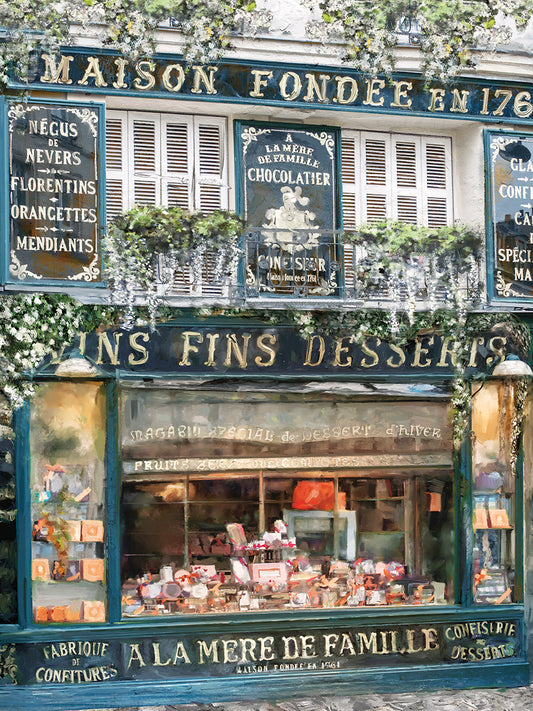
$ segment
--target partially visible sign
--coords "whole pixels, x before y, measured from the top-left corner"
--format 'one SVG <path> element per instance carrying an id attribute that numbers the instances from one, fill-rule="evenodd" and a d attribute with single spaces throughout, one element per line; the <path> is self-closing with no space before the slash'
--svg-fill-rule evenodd
<path id="1" fill-rule="evenodd" d="M 27 103 L 11 103 L 8 108 L 9 144 L 9 192 L 10 214 L 9 280 L 18 282 L 55 281 L 100 282 L 101 262 L 99 243 L 100 205 L 99 194 L 98 146 L 100 125 L 98 108 L 81 105 L 52 105 Z"/>
<path id="2" fill-rule="evenodd" d="M 339 265 L 334 231 L 336 227 L 335 173 L 336 131 L 308 127 L 296 128 L 292 127 L 249 125 L 243 124 L 241 128 L 242 192 L 245 217 L 252 230 L 248 237 L 247 248 L 246 280 L 249 288 L 256 288 L 258 293 L 313 295 L 320 296 L 336 293 Z"/>
<path id="3" fill-rule="evenodd" d="M 501 299 L 533 299 L 533 135 L 490 134 L 490 168 L 493 234 L 492 240 L 494 272 L 492 276 L 494 283 L 494 296 Z"/>

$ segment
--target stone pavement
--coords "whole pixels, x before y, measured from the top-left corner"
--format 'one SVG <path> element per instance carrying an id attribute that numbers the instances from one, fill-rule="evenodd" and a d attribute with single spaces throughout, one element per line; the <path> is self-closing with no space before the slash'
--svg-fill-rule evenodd
<path id="1" fill-rule="evenodd" d="M 363 694 L 355 696 L 324 696 L 276 702 L 236 702 L 204 704 L 171 705 L 115 709 L 105 709 L 100 711 L 533 711 L 533 686 L 510 689 L 484 689 L 453 691 L 421 692 L 394 694 Z"/>

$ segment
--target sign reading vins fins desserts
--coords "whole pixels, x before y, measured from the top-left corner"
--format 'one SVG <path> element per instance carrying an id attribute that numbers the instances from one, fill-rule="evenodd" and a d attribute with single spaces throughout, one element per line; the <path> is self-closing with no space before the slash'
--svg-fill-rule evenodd
<path id="1" fill-rule="evenodd" d="M 490 172 L 492 187 L 492 201 L 494 280 L 494 297 L 502 299 L 533 299 L 533 135 L 526 136 L 517 134 L 511 135 L 507 133 L 490 134 Z"/>
<path id="2" fill-rule="evenodd" d="M 339 265 L 334 231 L 336 227 L 335 173 L 336 131 L 319 128 L 248 124 L 241 124 L 242 194 L 244 215 L 251 230 L 247 237 L 246 279 L 249 288 L 257 288 L 257 294 L 319 296 L 334 295 L 338 287 Z"/>
<path id="3" fill-rule="evenodd" d="M 28 282 L 46 280 L 85 283 L 100 282 L 101 262 L 99 243 L 100 206 L 99 201 L 99 132 L 101 121 L 98 107 L 76 104 L 53 105 L 30 103 L 12 103 L 8 109 L 10 175 L 9 180 L 10 220 L 9 281 Z"/>

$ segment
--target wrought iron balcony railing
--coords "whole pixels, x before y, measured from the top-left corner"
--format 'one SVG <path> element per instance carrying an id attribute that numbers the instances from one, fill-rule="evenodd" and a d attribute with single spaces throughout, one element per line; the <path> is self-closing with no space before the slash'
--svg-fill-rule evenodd
<path id="1" fill-rule="evenodd" d="M 345 232 L 275 229 L 262 227 L 247 230 L 243 236 L 242 247 L 230 270 L 222 274 L 218 265 L 220 255 L 207 249 L 184 266 L 173 269 L 161 262 L 160 294 L 171 303 L 178 305 L 207 306 L 211 304 L 281 307 L 289 304 L 300 309 L 330 305 L 350 307 L 380 305 L 394 303 L 420 310 L 442 306 L 459 299 L 474 305 L 480 298 L 479 264 L 472 259 L 466 264 L 433 254 L 414 254 L 408 259 L 398 260 L 385 253 L 380 254 L 373 244 L 365 248 L 350 244 Z"/>

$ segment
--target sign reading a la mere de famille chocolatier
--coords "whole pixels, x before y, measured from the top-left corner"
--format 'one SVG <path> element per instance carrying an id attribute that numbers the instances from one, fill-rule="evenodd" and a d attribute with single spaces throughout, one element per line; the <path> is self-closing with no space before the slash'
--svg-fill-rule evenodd
<path id="1" fill-rule="evenodd" d="M 240 125 L 240 144 L 242 168 L 242 208 L 251 233 L 247 241 L 246 281 L 248 287 L 263 293 L 312 295 L 321 296 L 334 294 L 338 286 L 339 265 L 334 232 L 336 225 L 336 182 L 335 178 L 336 150 L 336 131 L 319 128 L 253 124 Z"/>
<path id="2" fill-rule="evenodd" d="M 533 299 L 533 135 L 489 133 L 489 155 L 493 234 L 492 241 L 494 272 L 494 296 L 500 299 L 529 300 Z"/>
<path id="3" fill-rule="evenodd" d="M 99 242 L 100 205 L 99 184 L 99 145 L 100 113 L 98 108 L 85 105 L 22 103 L 10 103 L 8 110 L 9 144 L 9 198 L 10 220 L 9 249 L 9 280 L 16 282 L 58 281 L 92 283 L 100 281 L 101 261 Z"/>

